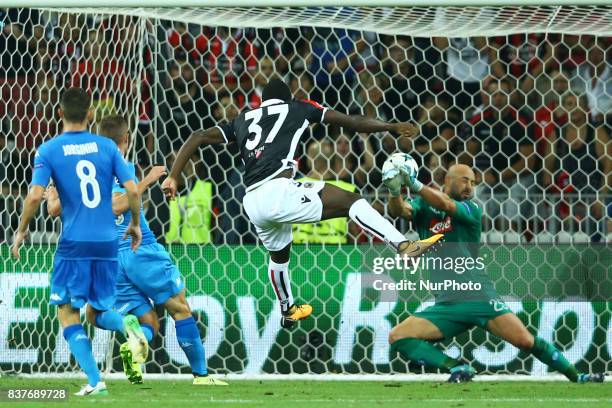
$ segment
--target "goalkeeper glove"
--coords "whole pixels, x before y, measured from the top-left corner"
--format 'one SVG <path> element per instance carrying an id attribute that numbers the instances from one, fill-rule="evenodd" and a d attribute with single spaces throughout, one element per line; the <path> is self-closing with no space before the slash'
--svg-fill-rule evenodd
<path id="1" fill-rule="evenodd" d="M 400 172 L 404 179 L 407 186 L 412 193 L 418 193 L 424 188 L 424 184 L 417 179 L 417 171 L 412 171 L 408 172 L 403 169 L 400 169 Z"/>
<path id="2" fill-rule="evenodd" d="M 416 175 L 412 175 L 414 176 L 407 176 L 408 180 L 406 184 L 412 193 L 418 193 L 423 189 L 424 185 L 418 179 L 417 181 Z"/>
<path id="3" fill-rule="evenodd" d="M 383 183 L 389 191 L 392 196 L 395 197 L 400 196 L 403 185 L 403 178 L 400 172 L 390 161 L 386 161 L 383 166 L 383 174 L 382 179 Z"/>

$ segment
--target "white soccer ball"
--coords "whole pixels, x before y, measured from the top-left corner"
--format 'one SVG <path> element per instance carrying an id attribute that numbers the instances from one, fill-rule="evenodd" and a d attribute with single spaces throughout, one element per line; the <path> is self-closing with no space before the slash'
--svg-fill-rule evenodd
<path id="1" fill-rule="evenodd" d="M 405 177 L 405 182 L 408 182 L 410 178 L 416 178 L 418 171 L 418 166 L 416 162 L 412 156 L 406 153 L 396 152 L 389 156 L 383 165 L 383 175 L 386 173 L 390 174 L 397 173 L 401 174 Z"/>

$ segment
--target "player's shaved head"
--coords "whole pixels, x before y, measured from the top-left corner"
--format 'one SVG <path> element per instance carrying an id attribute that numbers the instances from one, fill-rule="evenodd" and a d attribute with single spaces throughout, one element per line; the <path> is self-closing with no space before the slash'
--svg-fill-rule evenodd
<path id="1" fill-rule="evenodd" d="M 454 164 L 449 168 L 445 177 L 445 192 L 452 198 L 458 201 L 462 201 L 471 198 L 475 182 L 475 175 L 473 171 L 469 166 L 462 164 Z"/>
<path id="2" fill-rule="evenodd" d="M 475 176 L 473 170 L 468 166 L 464 164 L 453 164 L 448 170 L 448 176 L 454 178 L 459 177 L 463 177 L 474 178 Z"/>
<path id="3" fill-rule="evenodd" d="M 291 101 L 292 95 L 289 86 L 283 81 L 279 78 L 273 78 L 264 86 L 262 93 L 262 100 L 264 101 L 272 99 L 279 99 L 285 102 Z"/>
<path id="4" fill-rule="evenodd" d="M 113 140 L 119 145 L 124 141 L 125 135 L 128 130 L 128 122 L 123 116 L 119 115 L 110 115 L 103 118 L 98 125 L 97 133 L 102 136 L 108 137 Z"/>
<path id="5" fill-rule="evenodd" d="M 60 107 L 64 120 L 70 123 L 83 123 L 87 118 L 91 103 L 91 97 L 84 89 L 73 87 L 65 91 L 60 98 Z"/>

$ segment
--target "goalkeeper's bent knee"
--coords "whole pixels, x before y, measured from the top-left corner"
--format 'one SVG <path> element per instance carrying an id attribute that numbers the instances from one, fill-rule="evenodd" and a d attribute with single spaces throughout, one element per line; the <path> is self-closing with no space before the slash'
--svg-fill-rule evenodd
<path id="1" fill-rule="evenodd" d="M 459 360 L 454 359 L 446 355 L 441 351 L 425 340 L 414 338 L 404 338 L 394 342 L 391 346 L 391 350 L 399 353 L 406 359 L 420 364 L 448 370 L 460 364 Z"/>

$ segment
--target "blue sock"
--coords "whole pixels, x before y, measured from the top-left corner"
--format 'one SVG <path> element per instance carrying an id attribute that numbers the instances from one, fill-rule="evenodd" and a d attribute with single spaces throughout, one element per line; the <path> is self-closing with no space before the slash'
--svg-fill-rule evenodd
<path id="1" fill-rule="evenodd" d="M 146 338 L 148 343 L 150 343 L 152 340 L 154 334 L 154 330 L 152 326 L 148 324 L 141 324 L 141 328 Z"/>
<path id="2" fill-rule="evenodd" d="M 100 313 L 96 315 L 95 322 L 96 327 L 107 330 L 118 332 L 124 334 L 124 330 L 123 317 L 117 312 L 113 310 L 109 310 Z"/>
<path id="3" fill-rule="evenodd" d="M 71 352 L 81 368 L 84 371 L 88 378 L 88 382 L 91 386 L 95 386 L 101 379 L 100 373 L 93 355 L 91 343 L 81 324 L 76 324 L 65 327 L 63 330 L 64 337 L 68 343 Z"/>
<path id="4" fill-rule="evenodd" d="M 207 375 L 204 346 L 200 338 L 200 335 L 193 317 L 189 317 L 175 322 L 176 332 L 178 342 L 187 357 L 191 367 L 193 374 L 201 376 Z"/>

